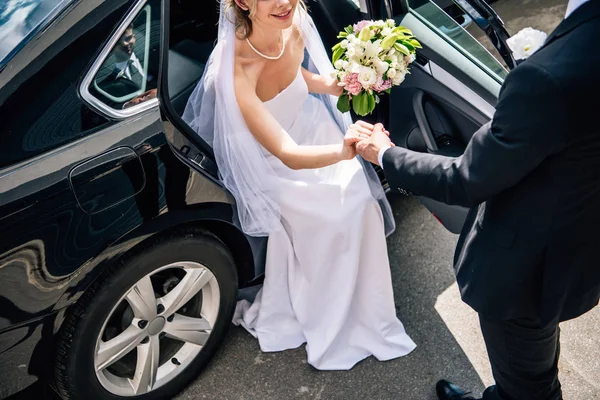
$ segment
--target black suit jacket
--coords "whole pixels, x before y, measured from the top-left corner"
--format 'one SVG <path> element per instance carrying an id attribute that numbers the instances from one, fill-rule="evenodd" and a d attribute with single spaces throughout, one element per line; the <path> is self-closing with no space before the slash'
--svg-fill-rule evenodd
<path id="1" fill-rule="evenodd" d="M 392 188 L 400 188 L 450 204 L 472 207 L 459 240 L 454 260 L 457 279 L 463 300 L 483 315 L 503 319 L 540 316 L 544 321 L 553 322 L 577 317 L 597 305 L 600 297 L 600 256 L 595 247 L 600 237 L 600 44 L 600 0 L 590 0 L 559 25 L 542 48 L 508 75 L 502 88 L 493 121 L 481 128 L 470 141 L 463 156 L 455 158 L 419 153 L 397 147 L 385 151 L 383 162 L 385 174 Z"/>

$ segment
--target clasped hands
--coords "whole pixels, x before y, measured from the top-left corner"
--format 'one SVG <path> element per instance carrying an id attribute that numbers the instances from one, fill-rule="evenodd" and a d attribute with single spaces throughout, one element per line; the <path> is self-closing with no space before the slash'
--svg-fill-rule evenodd
<path id="1" fill-rule="evenodd" d="M 381 123 L 377 123 L 373 125 L 364 121 L 359 120 L 350 126 L 346 133 L 344 138 L 342 154 L 344 159 L 349 159 L 353 158 L 357 155 L 370 162 L 379 165 L 378 156 L 379 152 L 382 148 L 394 146 L 389 137 L 389 133 Z"/>

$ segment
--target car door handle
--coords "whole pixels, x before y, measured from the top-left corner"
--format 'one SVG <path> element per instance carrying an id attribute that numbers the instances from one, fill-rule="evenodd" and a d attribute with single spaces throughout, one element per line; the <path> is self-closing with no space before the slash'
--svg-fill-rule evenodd
<path id="1" fill-rule="evenodd" d="M 144 189 L 146 178 L 140 158 L 132 148 L 126 147 L 120 147 L 99 155 L 76 166 L 69 172 L 69 181 L 79 207 L 88 214 L 96 214 L 123 202 L 133 197 Z"/>
<path id="2" fill-rule="evenodd" d="M 424 93 L 422 90 L 418 90 L 415 94 L 413 98 L 413 108 L 417 122 L 427 148 L 431 152 L 436 152 L 438 148 L 435 138 L 430 126 L 423 106 L 424 102 Z"/>

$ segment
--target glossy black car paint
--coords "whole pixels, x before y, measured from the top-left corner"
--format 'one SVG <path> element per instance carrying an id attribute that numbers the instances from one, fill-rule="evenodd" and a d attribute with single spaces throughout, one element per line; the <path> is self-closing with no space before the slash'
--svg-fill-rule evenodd
<path id="1" fill-rule="evenodd" d="M 212 231 L 229 247 L 237 262 L 240 288 L 255 278 L 253 253 L 246 237 L 231 224 L 232 214 L 231 201 L 221 187 L 180 161 L 174 154 L 166 138 L 158 107 L 122 121 L 111 120 L 86 104 L 79 95 L 78 87 L 83 76 L 133 2 L 121 0 L 86 0 L 74 2 L 45 29 L 39 32 L 17 53 L 0 73 L 0 195 L 0 398 L 6 398 L 47 375 L 53 354 L 55 333 L 60 329 L 65 314 L 91 283 L 110 265 L 127 253 L 144 247 L 145 240 L 188 224 L 200 225 Z"/>

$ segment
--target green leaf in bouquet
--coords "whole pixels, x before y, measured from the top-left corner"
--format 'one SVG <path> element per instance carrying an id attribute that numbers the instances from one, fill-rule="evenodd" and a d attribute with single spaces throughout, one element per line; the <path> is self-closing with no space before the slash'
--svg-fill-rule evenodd
<path id="1" fill-rule="evenodd" d="M 396 42 L 398 39 L 398 37 L 396 35 L 392 34 L 383 39 L 383 40 L 380 45 L 382 49 L 386 50 L 391 48 Z"/>
<path id="2" fill-rule="evenodd" d="M 399 26 L 393 29 L 394 34 L 395 33 L 402 33 L 413 36 L 412 35 L 412 31 L 408 28 L 403 26 Z"/>
<path id="3" fill-rule="evenodd" d="M 365 116 L 369 113 L 367 112 L 368 106 L 368 94 L 364 91 L 359 94 L 352 97 L 352 107 L 355 113 L 360 116 Z"/>
<path id="4" fill-rule="evenodd" d="M 386 89 L 384 92 L 388 94 L 391 94 L 392 88 L 388 88 L 390 89 Z"/>
<path id="5" fill-rule="evenodd" d="M 365 42 L 371 39 L 371 33 L 369 27 L 365 26 L 360 32 L 358 35 L 358 37 L 360 40 Z"/>
<path id="6" fill-rule="evenodd" d="M 422 46 L 418 40 L 414 39 L 410 39 L 409 41 L 412 46 L 416 48 L 422 48 Z"/>
<path id="7" fill-rule="evenodd" d="M 354 30 L 352 25 L 350 25 L 346 27 L 345 26 L 344 30 L 347 34 L 351 34 L 354 33 Z"/>
<path id="8" fill-rule="evenodd" d="M 408 56 L 412 53 L 408 50 L 408 48 L 402 44 L 398 43 L 397 42 L 394 46 L 395 49 L 401 53 L 407 56 Z"/>
<path id="9" fill-rule="evenodd" d="M 338 43 L 334 46 L 332 47 L 332 51 L 334 51 L 334 52 L 339 48 L 341 48 L 341 43 L 342 42 Z"/>
<path id="10" fill-rule="evenodd" d="M 377 102 L 377 100 L 376 95 L 371 94 L 367 96 L 368 104 L 367 102 L 368 107 L 367 110 L 368 114 L 371 114 L 374 110 L 376 106 Z"/>
<path id="11" fill-rule="evenodd" d="M 366 116 L 371 113 L 375 108 L 376 101 L 373 94 L 369 94 L 363 91 L 358 96 L 353 96 L 352 101 L 352 107 L 355 113 L 360 116 Z"/>
<path id="12" fill-rule="evenodd" d="M 410 42 L 406 41 L 402 41 L 401 44 L 404 45 L 412 54 L 415 50 L 415 48 Z"/>
<path id="13" fill-rule="evenodd" d="M 347 93 L 345 93 L 339 97 L 337 103 L 337 107 L 340 112 L 345 113 L 350 111 L 350 99 Z"/>
<path id="14" fill-rule="evenodd" d="M 339 39 L 347 38 L 349 34 L 345 32 L 340 32 L 337 37 Z"/>
<path id="15" fill-rule="evenodd" d="M 340 47 L 333 52 L 332 59 L 332 63 L 335 64 L 335 62 L 341 58 L 345 52 L 345 49 L 344 49 Z"/>

